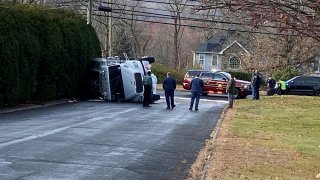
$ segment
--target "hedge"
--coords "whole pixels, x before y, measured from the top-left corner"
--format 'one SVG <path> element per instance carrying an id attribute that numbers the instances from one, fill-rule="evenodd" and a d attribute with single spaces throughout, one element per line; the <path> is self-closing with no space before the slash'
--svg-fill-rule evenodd
<path id="1" fill-rule="evenodd" d="M 239 71 L 226 71 L 231 74 L 237 79 L 248 81 L 251 81 L 252 73 Z"/>
<path id="2" fill-rule="evenodd" d="M 68 11 L 56 10 L 51 10 L 47 8 L 33 5 L 11 4 L 6 4 L 0 3 L 0 106 L 12 105 L 32 100 L 48 100 L 60 98 L 66 98 L 78 96 L 84 93 L 85 79 L 87 70 L 91 59 L 100 56 L 101 49 L 98 38 L 93 28 L 87 25 L 85 19 L 81 16 Z"/>
<path id="3" fill-rule="evenodd" d="M 153 73 L 157 76 L 157 83 L 160 84 L 161 84 L 166 77 L 167 72 L 170 72 L 171 76 L 176 79 L 177 83 L 178 84 L 182 84 L 183 82 L 184 75 L 186 74 L 187 70 L 181 69 L 183 70 L 178 70 L 171 68 L 168 67 L 160 63 L 156 63 L 158 62 L 154 63 L 153 62 L 151 69 Z"/>

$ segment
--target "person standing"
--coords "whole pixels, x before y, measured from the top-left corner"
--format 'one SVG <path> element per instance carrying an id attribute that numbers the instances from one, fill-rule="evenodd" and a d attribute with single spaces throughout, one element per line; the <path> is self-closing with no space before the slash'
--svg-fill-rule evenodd
<path id="1" fill-rule="evenodd" d="M 151 98 L 151 102 L 153 105 L 155 101 L 154 98 L 156 94 L 157 82 L 157 77 L 152 73 L 151 72 L 152 84 Z"/>
<path id="2" fill-rule="evenodd" d="M 166 77 L 163 82 L 163 88 L 165 92 L 166 101 L 167 107 L 167 109 L 170 109 L 170 105 L 172 109 L 176 106 L 174 103 L 174 92 L 176 88 L 176 80 L 172 77 L 171 76 L 170 72 L 168 72 Z"/>
<path id="3" fill-rule="evenodd" d="M 229 106 L 227 107 L 232 108 L 233 108 L 234 95 L 236 91 L 236 87 L 235 89 L 236 82 L 234 77 L 231 73 L 231 78 L 228 83 L 227 86 L 226 91 L 228 94 L 228 98 Z"/>
<path id="4" fill-rule="evenodd" d="M 251 84 L 252 96 L 254 101 L 256 99 L 255 90 L 254 82 L 255 80 L 254 79 L 256 78 L 255 74 L 255 70 L 252 70 Z"/>
<path id="5" fill-rule="evenodd" d="M 156 94 L 157 82 L 157 77 L 152 73 L 151 72 L 152 84 L 152 94 L 156 95 L 154 94 Z"/>
<path id="6" fill-rule="evenodd" d="M 286 85 L 285 80 L 284 82 L 281 78 L 279 81 L 280 85 L 280 93 L 283 97 L 286 93 Z"/>
<path id="7" fill-rule="evenodd" d="M 144 88 L 144 92 L 143 107 L 152 107 L 149 105 L 151 101 L 152 86 L 152 82 L 151 73 L 152 72 L 148 71 L 146 76 L 144 76 L 143 81 Z"/>
<path id="8" fill-rule="evenodd" d="M 197 74 L 195 78 L 192 79 L 190 83 L 191 95 L 191 100 L 189 110 L 192 111 L 194 103 L 195 99 L 196 100 L 195 105 L 195 111 L 198 111 L 199 110 L 198 107 L 201 94 L 202 90 L 204 83 L 203 85 L 203 80 L 199 78 L 199 74 Z"/>
<path id="9" fill-rule="evenodd" d="M 267 91 L 267 96 L 273 96 L 274 94 L 274 90 L 276 83 L 276 82 L 270 75 L 267 81 L 268 90 Z"/>
<path id="10" fill-rule="evenodd" d="M 261 78 L 260 75 L 256 69 L 254 72 L 254 74 L 251 80 L 253 88 L 253 99 L 255 100 L 259 100 L 260 98 L 259 94 L 259 90 L 261 82 Z"/>

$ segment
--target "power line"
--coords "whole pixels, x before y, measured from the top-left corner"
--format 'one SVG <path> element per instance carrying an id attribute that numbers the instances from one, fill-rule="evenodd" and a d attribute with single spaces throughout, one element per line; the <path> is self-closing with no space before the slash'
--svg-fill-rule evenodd
<path id="1" fill-rule="evenodd" d="M 256 27 L 275 28 L 284 28 L 290 30 L 301 31 L 308 30 L 312 30 L 314 29 L 304 28 L 294 27 L 294 25 L 292 24 L 284 23 L 291 27 L 278 26 L 268 25 L 256 24 L 240 23 L 227 21 L 215 20 L 208 20 L 204 19 L 192 18 L 188 17 L 180 16 L 180 20 L 187 21 L 203 22 L 208 23 L 216 23 L 223 24 L 236 25 L 251 26 Z M 139 11 L 123 9 L 115 9 L 114 7 L 114 10 L 122 11 L 122 12 L 116 12 L 114 11 L 114 13 L 120 13 L 128 15 L 132 15 L 150 18 L 155 18 L 168 19 L 172 20 L 172 16 L 168 15 L 169 14 L 152 13 Z M 147 2 L 153 2 L 161 4 L 167 4 L 169 3 L 162 2 L 158 2 L 146 0 L 140 0 L 138 1 Z M 123 11 L 125 11 L 136 12 L 133 14 L 124 13 Z M 123 6 L 127 7 L 124 5 L 119 4 L 119 5 Z M 140 14 L 135 14 L 137 13 L 142 13 Z M 306 33 L 304 32 L 299 32 L 302 33 Z M 318 26 L 316 25 L 315 25 L 316 27 Z"/>
<path id="2" fill-rule="evenodd" d="M 177 12 L 177 11 L 165 9 L 154 8 L 141 6 L 133 6 L 125 4 L 115 3 L 110 3 L 108 4 L 119 6 L 127 7 L 132 8 L 137 8 L 135 7 L 143 9 L 152 10 L 166 12 L 171 12 L 169 13 Z M 218 17 L 225 18 L 225 16 L 211 15 L 205 15 L 208 17 Z M 200 15 L 202 14 L 197 14 L 193 13 L 192 15 L 202 16 Z M 185 12 L 180 12 L 183 13 Z M 243 19 L 242 17 L 241 19 Z"/>
<path id="3" fill-rule="evenodd" d="M 150 3 L 161 4 L 174 5 L 185 6 L 189 6 L 193 7 L 196 5 L 188 4 L 175 3 L 169 2 L 160 2 L 149 0 L 133 0 L 131 1 L 143 2 Z"/>
<path id="4" fill-rule="evenodd" d="M 259 24 L 255 25 L 256 24 L 241 23 L 225 21 L 213 20 L 200 19 L 196 18 L 193 18 L 181 16 L 179 18 L 184 21 L 191 21 L 208 23 L 212 23 L 227 24 L 232 25 L 251 26 L 257 26 L 267 28 L 275 28 L 273 29 L 285 28 L 285 27 L 275 26 L 269 25 L 263 25 Z M 173 19 L 171 15 L 156 13 L 145 12 L 133 10 L 116 9 L 114 8 L 115 11 L 112 11 L 115 13 L 127 15 L 133 15 L 142 17 L 153 18 L 167 19 L 171 20 Z M 294 28 L 286 27 L 286 28 L 286 29 L 293 30 L 310 30 L 312 29 L 302 28 Z M 127 13 L 129 12 L 134 12 L 131 14 Z M 142 14 L 137 14 L 137 13 L 141 13 Z"/>
<path id="5" fill-rule="evenodd" d="M 180 19 L 183 20 L 187 20 L 196 21 L 198 20 L 204 22 L 209 22 L 225 24 L 233 24 L 238 25 L 255 26 L 261 27 L 278 28 L 283 28 L 297 30 L 313 30 L 311 29 L 303 28 L 299 28 L 297 27 L 293 28 L 294 26 L 293 24 L 283 23 L 289 25 L 289 27 L 281 27 L 273 25 L 252 24 L 244 23 L 245 22 L 240 23 L 234 22 L 225 21 L 217 20 L 204 20 L 196 18 L 184 17 L 180 16 Z M 160 2 L 148 0 L 135 0 L 133 1 L 142 2 L 154 3 L 163 4 L 173 4 L 175 3 Z M 100 3 L 103 3 L 111 5 L 117 5 L 127 7 L 137 7 L 135 6 L 124 5 L 122 4 L 116 3 L 112 3 L 100 1 Z M 133 11 L 135 12 L 147 14 L 149 14 L 161 16 L 167 16 L 171 18 L 169 19 L 172 19 L 171 16 L 164 14 L 148 13 L 140 11 Z M 142 8 L 156 10 L 160 11 L 175 12 L 175 11 L 160 9 L 153 8 L 141 7 Z M 210 15 L 206 15 L 208 16 L 225 18 L 225 16 Z M 234 19 L 239 19 L 244 20 L 244 18 L 238 17 Z M 280 21 L 274 21 L 274 20 L 271 22 L 278 23 L 276 22 L 281 23 Z M 312 25 L 315 27 L 319 27 L 320 25 Z M 263 10 L 268 10 L 260 6 L 259 7 L 265 9 Z M 156 17 L 159 18 L 163 18 L 161 17 Z M 120 10 L 122 9 L 118 9 L 116 10 Z M 137 16 L 141 16 L 143 15 L 139 15 Z M 155 16 L 151 16 L 149 17 L 153 17 Z M 131 10 L 126 10 L 129 11 Z"/>
<path id="6" fill-rule="evenodd" d="M 126 20 L 131 20 L 145 22 L 157 24 L 174 25 L 176 25 L 173 23 L 165 22 L 153 21 L 149 20 L 145 20 L 130 18 L 124 17 L 112 16 L 110 17 Z M 295 34 L 280 33 L 266 32 L 255 31 L 241 30 L 236 30 L 234 31 L 241 32 L 252 33 L 259 34 L 274 35 L 278 35 L 295 36 L 299 36 Z M 230 29 L 228 29 L 213 27 L 204 26 L 196 25 L 184 24 L 180 24 L 180 26 L 194 28 L 207 29 L 211 29 L 227 31 Z M 96 14 L 93 15 L 97 16 L 101 16 L 106 17 L 106 15 Z M 308 36 L 303 36 L 306 37 Z"/>

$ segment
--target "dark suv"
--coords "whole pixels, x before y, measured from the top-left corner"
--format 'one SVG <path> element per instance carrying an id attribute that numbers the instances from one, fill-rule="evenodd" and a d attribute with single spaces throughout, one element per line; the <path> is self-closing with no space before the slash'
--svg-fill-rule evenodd
<path id="1" fill-rule="evenodd" d="M 286 94 L 295 95 L 311 95 L 320 96 L 320 76 L 297 76 L 287 81 L 286 82 Z M 275 88 L 277 94 L 280 94 L 280 90 L 279 85 L 278 83 Z"/>

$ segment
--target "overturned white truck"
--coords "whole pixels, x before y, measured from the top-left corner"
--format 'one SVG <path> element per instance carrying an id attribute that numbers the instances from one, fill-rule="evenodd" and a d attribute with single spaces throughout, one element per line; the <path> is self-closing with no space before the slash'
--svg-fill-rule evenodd
<path id="1" fill-rule="evenodd" d="M 89 79 L 90 77 L 90 94 L 101 99 L 108 101 L 120 101 L 139 102 L 143 102 L 143 78 L 148 71 L 151 71 L 151 64 L 156 60 L 152 57 L 144 57 L 140 59 L 136 60 L 129 60 L 128 58 L 122 59 L 118 57 L 109 57 L 107 58 L 97 58 L 92 61 L 91 65 Z"/>

